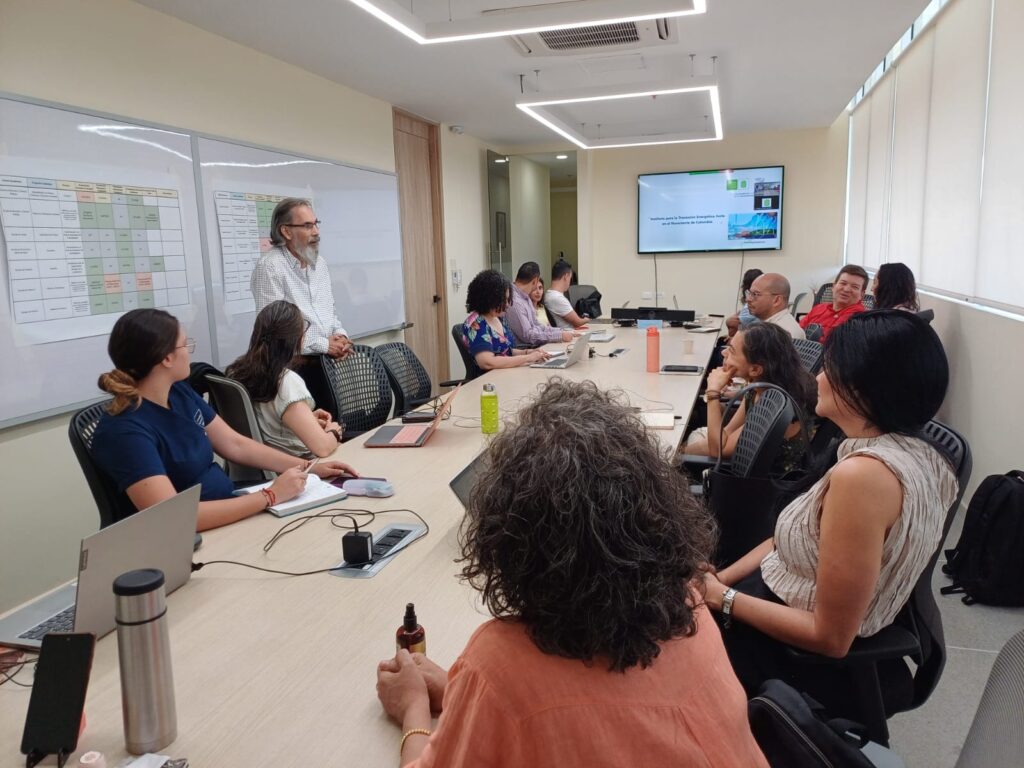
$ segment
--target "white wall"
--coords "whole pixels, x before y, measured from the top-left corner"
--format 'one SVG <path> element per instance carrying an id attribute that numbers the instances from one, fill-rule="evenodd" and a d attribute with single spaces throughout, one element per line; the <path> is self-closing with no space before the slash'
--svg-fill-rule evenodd
<path id="1" fill-rule="evenodd" d="M 0 90 L 324 157 L 388 171 L 395 170 L 391 105 L 126 0 L 63 0 L 59 3 L 33 0 L 2 0 L 0 19 Z M 0 432 L 0 612 L 73 575 L 78 539 L 98 528 L 98 514 L 67 440 L 68 417 L 56 417 Z M 448 252 L 475 274 L 486 236 L 480 210 L 486 187 L 481 180 L 484 164 L 478 144 L 468 137 L 452 137 L 444 130 L 446 157 L 442 166 Z M 301 121 L 288 114 L 274 94 L 289 93 L 288 103 L 303 105 Z M 391 334 L 365 340 L 371 344 L 401 335 Z M 450 310 L 464 301 L 453 291 Z M 457 353 L 452 368 L 459 369 Z"/>
<path id="2" fill-rule="evenodd" d="M 510 240 L 512 260 L 511 273 L 513 277 L 521 264 L 527 261 L 539 263 L 541 274 L 548 281 L 551 267 L 550 202 L 550 173 L 547 167 L 521 156 L 511 156 L 509 161 L 510 211 L 509 225 L 512 233 Z"/>
<path id="3" fill-rule="evenodd" d="M 552 263 L 557 260 L 560 252 L 564 253 L 565 259 L 573 265 L 576 270 L 578 266 L 578 217 L 577 194 L 575 188 L 559 188 L 553 186 L 550 191 L 551 239 L 551 253 Z M 545 280 L 549 280 L 550 272 L 545 274 Z"/>
<path id="4" fill-rule="evenodd" d="M 581 282 L 594 283 L 603 294 L 602 305 L 610 309 L 629 300 L 632 307 L 652 302 L 640 299 L 643 291 L 654 291 L 654 257 L 637 255 L 636 236 L 637 176 L 642 173 L 774 165 L 785 165 L 782 251 L 657 256 L 658 290 L 665 295 L 661 305 L 672 307 L 672 296 L 676 294 L 680 308 L 728 314 L 735 310 L 741 273 L 752 266 L 785 274 L 793 285 L 794 295 L 832 277 L 841 263 L 847 148 L 847 124 L 845 115 L 829 128 L 729 136 L 724 141 L 619 150 L 595 150 L 579 153 L 580 265 Z"/>

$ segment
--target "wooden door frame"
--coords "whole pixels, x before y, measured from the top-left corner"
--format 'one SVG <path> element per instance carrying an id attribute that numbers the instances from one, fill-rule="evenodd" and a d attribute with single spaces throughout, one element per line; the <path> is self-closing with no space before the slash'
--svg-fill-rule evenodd
<path id="1" fill-rule="evenodd" d="M 413 120 L 425 126 L 428 132 L 428 145 L 431 200 L 431 224 L 434 256 L 435 294 L 441 298 L 441 315 L 434 330 L 438 344 L 438 363 L 440 370 L 436 372 L 439 381 L 450 378 L 450 362 L 448 338 L 447 265 L 444 232 L 443 200 L 441 174 L 440 125 L 399 108 L 393 107 L 393 131 L 397 130 L 396 121 L 397 117 Z"/>

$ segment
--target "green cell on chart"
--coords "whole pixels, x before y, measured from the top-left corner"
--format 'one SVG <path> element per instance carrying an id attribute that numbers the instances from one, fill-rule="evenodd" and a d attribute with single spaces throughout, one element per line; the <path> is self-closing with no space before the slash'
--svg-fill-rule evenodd
<path id="1" fill-rule="evenodd" d="M 141 205 L 129 205 L 128 210 L 130 225 L 133 230 L 140 229 L 146 229 L 145 214 L 145 207 Z"/>
<path id="2" fill-rule="evenodd" d="M 135 259 L 130 257 L 119 257 L 118 262 L 118 274 L 124 274 L 128 273 L 135 274 Z"/>
<path id="3" fill-rule="evenodd" d="M 144 206 L 144 215 L 146 227 L 148 229 L 160 229 L 160 225 L 159 208 L 156 206 Z"/>
<path id="4" fill-rule="evenodd" d="M 119 312 L 124 311 L 124 304 L 122 294 L 109 294 L 107 297 L 108 312 Z"/>
<path id="5" fill-rule="evenodd" d="M 157 256 L 150 256 L 150 272 L 164 272 L 165 270 L 164 261 L 163 257 Z"/>
<path id="6" fill-rule="evenodd" d="M 154 293 L 151 291 L 139 291 L 137 294 L 139 308 L 155 308 L 155 304 Z"/>
<path id="7" fill-rule="evenodd" d="M 127 195 L 127 201 L 129 206 L 144 206 L 144 200 L 142 196 L 134 195 Z"/>
<path id="8" fill-rule="evenodd" d="M 86 275 L 89 276 L 97 276 L 102 277 L 103 273 L 103 263 L 101 259 L 85 259 Z"/>
<path id="9" fill-rule="evenodd" d="M 116 243 L 117 258 L 121 259 L 133 256 L 133 246 L 131 242 L 119 242 Z"/>
<path id="10" fill-rule="evenodd" d="M 95 206 L 97 228 L 105 229 L 112 229 L 114 226 L 112 204 L 98 203 Z"/>
<path id="11" fill-rule="evenodd" d="M 94 203 L 78 203 L 80 227 L 93 229 L 97 227 L 96 218 L 96 207 Z"/>
<path id="12" fill-rule="evenodd" d="M 108 312 L 108 297 L 105 295 L 90 295 L 90 308 L 92 314 L 103 314 Z"/>
<path id="13" fill-rule="evenodd" d="M 105 281 L 102 275 L 96 276 L 88 276 L 87 281 L 88 289 L 90 296 L 105 295 Z"/>

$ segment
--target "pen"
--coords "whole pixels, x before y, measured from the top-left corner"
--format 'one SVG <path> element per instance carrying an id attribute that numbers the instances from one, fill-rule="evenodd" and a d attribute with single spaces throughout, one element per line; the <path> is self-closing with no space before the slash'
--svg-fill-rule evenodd
<path id="1" fill-rule="evenodd" d="M 307 466 L 303 469 L 303 474 L 308 475 L 313 467 L 320 461 L 319 456 L 309 462 Z"/>

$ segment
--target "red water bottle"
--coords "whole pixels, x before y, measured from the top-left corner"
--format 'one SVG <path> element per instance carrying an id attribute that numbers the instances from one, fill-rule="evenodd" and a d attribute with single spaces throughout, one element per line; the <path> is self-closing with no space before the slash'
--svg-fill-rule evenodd
<path id="1" fill-rule="evenodd" d="M 660 368 L 660 333 L 656 327 L 651 326 L 647 328 L 647 364 L 646 368 L 647 372 L 658 372 Z"/>

